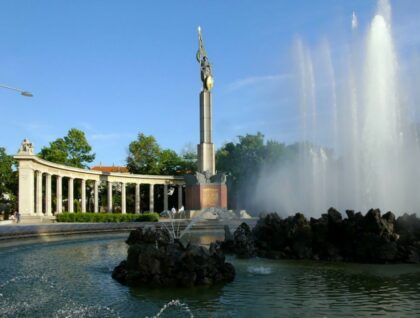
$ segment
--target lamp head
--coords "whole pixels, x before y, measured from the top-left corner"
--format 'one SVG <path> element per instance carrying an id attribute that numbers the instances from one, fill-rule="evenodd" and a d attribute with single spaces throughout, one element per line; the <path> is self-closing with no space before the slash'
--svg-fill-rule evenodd
<path id="1" fill-rule="evenodd" d="M 33 97 L 33 94 L 29 92 L 25 91 L 22 91 L 21 94 L 22 96 L 29 97 Z"/>

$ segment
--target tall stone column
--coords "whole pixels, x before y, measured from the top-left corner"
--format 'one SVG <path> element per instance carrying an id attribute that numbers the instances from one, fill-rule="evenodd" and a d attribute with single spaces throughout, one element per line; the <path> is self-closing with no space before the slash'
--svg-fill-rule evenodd
<path id="1" fill-rule="evenodd" d="M 51 183 L 51 179 L 52 177 L 50 173 L 46 173 L 46 182 L 45 201 L 45 214 L 49 216 L 53 215 L 52 214 L 52 202 Z"/>
<path id="2" fill-rule="evenodd" d="M 182 203 L 183 199 L 183 189 L 182 185 L 178 185 L 178 209 L 182 208 L 180 207 L 184 205 Z"/>
<path id="3" fill-rule="evenodd" d="M 30 162 L 21 160 L 19 163 L 19 211 L 21 215 L 33 215 L 35 211 L 34 206 L 35 197 L 34 188 L 34 170 L 29 166 Z"/>
<path id="4" fill-rule="evenodd" d="M 149 193 L 149 212 L 154 212 L 154 184 L 150 184 Z"/>
<path id="5" fill-rule="evenodd" d="M 42 209 L 42 172 L 40 171 L 36 171 L 36 213 L 41 216 L 42 214 L 43 216 Z"/>
<path id="6" fill-rule="evenodd" d="M 107 211 L 108 213 L 112 213 L 112 208 L 113 204 L 112 199 L 112 187 L 113 183 L 109 181 L 107 183 Z"/>
<path id="7" fill-rule="evenodd" d="M 99 181 L 95 180 L 94 183 L 94 212 L 97 213 L 99 212 L 99 201 L 98 194 L 99 190 L 98 189 L 98 185 Z"/>
<path id="8" fill-rule="evenodd" d="M 123 182 L 121 185 L 121 213 L 124 214 L 126 213 L 126 183 Z"/>
<path id="9" fill-rule="evenodd" d="M 81 181 L 81 212 L 84 213 L 86 212 L 86 181 L 87 180 L 83 179 Z"/>
<path id="10" fill-rule="evenodd" d="M 57 176 L 56 179 L 56 212 L 57 214 L 62 213 L 62 178 L 61 176 Z"/>
<path id="11" fill-rule="evenodd" d="M 198 146 L 198 171 L 203 173 L 209 171 L 213 176 L 215 173 L 215 161 L 214 146 L 212 142 L 212 105 L 211 92 L 207 90 L 203 90 L 200 94 L 200 143 Z"/>
<path id="12" fill-rule="evenodd" d="M 135 187 L 135 213 L 140 213 L 140 184 L 136 184 Z"/>
<path id="13" fill-rule="evenodd" d="M 166 211 L 168 210 L 168 185 L 166 184 L 164 184 L 164 206 L 163 210 Z"/>
<path id="14" fill-rule="evenodd" d="M 71 176 L 68 180 L 68 212 L 73 213 L 74 211 L 74 178 L 71 178 Z"/>

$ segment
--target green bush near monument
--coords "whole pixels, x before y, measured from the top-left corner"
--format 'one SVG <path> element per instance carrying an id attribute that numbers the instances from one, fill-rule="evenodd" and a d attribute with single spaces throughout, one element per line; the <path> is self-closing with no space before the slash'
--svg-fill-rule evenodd
<path id="1" fill-rule="evenodd" d="M 74 223 L 72 222 L 89 223 L 98 223 L 103 222 L 107 223 L 114 222 L 159 222 L 159 214 L 154 212 L 149 212 L 141 214 L 126 214 L 104 213 L 70 213 L 66 212 L 57 215 L 56 218 L 57 222 L 67 222 Z"/>

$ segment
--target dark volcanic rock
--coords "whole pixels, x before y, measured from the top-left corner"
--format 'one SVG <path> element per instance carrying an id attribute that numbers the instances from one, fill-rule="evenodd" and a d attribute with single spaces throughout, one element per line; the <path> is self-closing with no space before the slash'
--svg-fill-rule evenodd
<path id="1" fill-rule="evenodd" d="M 253 235 L 243 241 L 252 242 L 256 248 L 256 254 L 261 257 L 274 258 L 315 259 L 339 261 L 341 260 L 359 262 L 383 263 L 392 262 L 401 262 L 420 263 L 420 219 L 413 215 L 405 215 L 396 219 L 392 212 L 388 212 L 382 216 L 379 209 L 370 209 L 364 217 L 360 212 L 355 212 L 351 210 L 346 210 L 347 218 L 343 218 L 339 211 L 331 208 L 318 219 L 311 218 L 309 223 L 302 213 L 298 213 L 294 216 L 290 216 L 284 219 L 274 213 L 261 217 L 252 231 Z M 247 249 L 235 248 L 230 251 L 240 256 Z M 246 237 L 244 233 L 239 237 Z M 234 237 L 232 245 L 236 242 Z M 253 253 L 248 253 L 249 257 Z"/>
<path id="2" fill-rule="evenodd" d="M 233 254 L 241 258 L 250 258 L 256 256 L 256 249 L 253 234 L 250 228 L 247 223 L 242 222 L 238 227 L 232 235 L 228 226 L 225 226 L 225 240 L 222 242 L 218 242 L 216 243 L 224 253 Z"/>
<path id="3" fill-rule="evenodd" d="M 239 257 L 245 258 L 249 258 L 255 256 L 256 252 L 252 231 L 246 223 L 241 223 L 234 233 L 234 248 L 235 254 Z"/>
<path id="4" fill-rule="evenodd" d="M 312 230 L 310 224 L 304 216 L 303 214 L 299 213 L 292 217 L 281 219 L 278 215 L 273 213 L 266 216 L 258 221 L 253 231 L 255 242 L 257 249 L 257 254 L 262 257 L 275 258 L 296 258 L 300 259 L 312 257 Z"/>
<path id="5" fill-rule="evenodd" d="M 222 251 L 229 254 L 235 254 L 235 247 L 234 238 L 232 234 L 228 225 L 225 225 L 224 227 L 225 237 L 224 241 L 220 242 L 221 241 L 217 241 L 218 247 L 219 245 Z"/>
<path id="6" fill-rule="evenodd" d="M 212 244 L 209 249 L 204 247 L 190 244 L 185 247 L 178 241 L 172 242 L 170 237 L 167 231 L 163 229 L 157 229 L 153 228 L 136 229 L 131 232 L 126 242 L 129 244 L 127 260 L 121 262 L 113 271 L 112 277 L 123 284 L 131 286 L 162 286 L 185 287 L 199 285 L 212 285 L 221 282 L 229 282 L 233 280 L 235 276 L 235 271 L 233 266 L 225 261 L 224 255 L 220 248 Z"/>
<path id="7" fill-rule="evenodd" d="M 271 213 L 262 218 L 259 219 L 256 225 L 253 230 L 254 237 L 256 246 L 259 252 L 281 251 L 285 249 L 288 245 L 288 224 L 275 213 Z"/>
<path id="8" fill-rule="evenodd" d="M 398 218 L 395 223 L 395 230 L 399 236 L 398 242 L 399 256 L 403 259 L 410 263 L 420 263 L 420 219 L 414 214 L 411 215 L 405 214 Z"/>
<path id="9" fill-rule="evenodd" d="M 401 242 L 408 243 L 416 241 L 420 241 L 420 219 L 414 214 L 411 215 L 405 214 L 396 220 L 395 227 L 396 232 L 398 233 L 400 237 L 399 239 Z"/>

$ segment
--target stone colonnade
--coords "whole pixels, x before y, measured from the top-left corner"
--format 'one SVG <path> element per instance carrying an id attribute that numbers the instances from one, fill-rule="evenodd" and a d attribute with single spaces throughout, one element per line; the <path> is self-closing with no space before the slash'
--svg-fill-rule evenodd
<path id="1" fill-rule="evenodd" d="M 164 191 L 164 210 L 168 210 L 168 187 L 178 187 L 178 207 L 183 206 L 183 191 L 184 181 L 183 177 L 169 176 L 141 175 L 122 173 L 110 173 L 70 167 L 43 160 L 32 154 L 20 153 L 14 157 L 19 162 L 19 211 L 22 216 L 28 215 L 39 216 L 51 216 L 55 213 L 62 213 L 63 211 L 74 212 L 74 203 L 75 181 L 79 179 L 81 195 L 80 203 L 82 212 L 87 212 L 87 184 L 90 184 L 92 188 L 93 206 L 93 212 L 99 212 L 99 187 L 100 183 L 106 183 L 107 189 L 107 212 L 113 213 L 113 186 L 118 184 L 121 188 L 121 213 L 127 213 L 126 196 L 127 184 L 135 184 L 135 213 L 140 213 L 140 185 L 146 184 L 149 185 L 149 211 L 155 211 L 154 198 L 154 187 L 157 185 L 163 185 Z M 55 191 L 55 196 L 56 200 L 55 211 L 52 210 L 52 183 L 56 182 Z M 63 183 L 67 181 L 67 200 L 66 205 L 63 205 Z"/>

